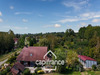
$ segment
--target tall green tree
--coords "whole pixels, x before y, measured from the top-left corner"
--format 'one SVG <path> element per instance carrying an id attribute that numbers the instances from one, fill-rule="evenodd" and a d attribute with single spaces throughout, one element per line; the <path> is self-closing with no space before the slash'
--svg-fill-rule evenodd
<path id="1" fill-rule="evenodd" d="M 78 54 L 74 51 L 68 51 L 67 54 L 66 62 L 68 66 L 70 66 L 76 62 L 77 60 L 78 62 Z"/>
<path id="2" fill-rule="evenodd" d="M 25 39 L 26 35 L 23 35 L 19 38 L 18 43 L 18 47 L 19 47 L 23 48 L 25 44 Z"/>
<path id="3" fill-rule="evenodd" d="M 57 58 L 56 60 L 62 60 L 66 61 L 66 51 L 64 50 L 59 49 L 55 51 L 55 56 L 56 54 Z M 62 73 L 66 72 L 66 62 L 64 62 L 64 65 L 57 65 L 57 72 Z"/>
<path id="4" fill-rule="evenodd" d="M 85 34 L 86 27 L 81 27 L 79 30 L 79 37 L 82 39 L 86 38 L 85 37 L 84 33 Z"/>
<path id="5" fill-rule="evenodd" d="M 75 34 L 74 30 L 70 29 L 67 29 L 65 33 L 65 40 L 70 41 L 72 42 L 75 35 Z"/>
<path id="6" fill-rule="evenodd" d="M 4 53 L 12 51 L 14 48 L 14 33 L 11 29 L 9 32 L 0 32 L 0 54 L 4 54 Z"/>

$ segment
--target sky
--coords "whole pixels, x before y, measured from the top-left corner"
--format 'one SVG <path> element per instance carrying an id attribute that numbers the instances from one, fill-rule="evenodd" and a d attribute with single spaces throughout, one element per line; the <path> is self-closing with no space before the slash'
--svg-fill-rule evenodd
<path id="1" fill-rule="evenodd" d="M 29 33 L 38 33 L 43 32 L 41 33 L 52 32 L 65 32 L 66 30 L 71 28 L 72 29 L 76 32 L 78 32 L 79 28 L 85 26 L 89 25 L 87 24 L 92 24 L 94 26 L 99 26 L 100 24 L 100 0 L 0 0 L 0 31 L 6 32 L 10 29 L 14 31 L 14 33 L 22 33 L 20 34 Z"/>

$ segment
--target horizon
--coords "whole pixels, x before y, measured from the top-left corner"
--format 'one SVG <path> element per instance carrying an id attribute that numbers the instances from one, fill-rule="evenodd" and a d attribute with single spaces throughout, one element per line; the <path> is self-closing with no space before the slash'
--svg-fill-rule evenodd
<path id="1" fill-rule="evenodd" d="M 46 34 L 44 33 L 61 32 L 65 32 L 67 28 L 68 29 L 73 29 L 77 33 L 80 27 L 88 26 L 88 24 L 91 24 L 93 26 L 100 26 L 100 10 L 99 12 L 100 6 L 100 0 L 66 0 L 0 0 L 0 31 L 4 32 L 8 32 L 10 29 L 14 31 L 15 34 L 29 34 L 27 33 L 36 34 L 41 33 Z"/>

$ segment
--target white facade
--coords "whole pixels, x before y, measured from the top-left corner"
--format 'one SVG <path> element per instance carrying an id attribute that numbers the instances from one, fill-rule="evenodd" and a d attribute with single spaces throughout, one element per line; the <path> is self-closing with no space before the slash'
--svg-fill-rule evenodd
<path id="1" fill-rule="evenodd" d="M 15 41 L 15 44 L 19 43 L 17 42 L 19 41 Z"/>
<path id="2" fill-rule="evenodd" d="M 97 61 L 88 60 L 84 61 L 83 60 L 79 58 L 79 60 L 85 69 L 86 68 L 92 68 L 92 65 L 97 65 Z"/>

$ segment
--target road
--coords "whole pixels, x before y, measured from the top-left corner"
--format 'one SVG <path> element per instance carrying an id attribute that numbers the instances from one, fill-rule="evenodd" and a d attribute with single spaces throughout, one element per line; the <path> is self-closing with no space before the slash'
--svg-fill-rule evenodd
<path id="1" fill-rule="evenodd" d="M 3 60 L 5 61 L 0 61 L 0 66 L 5 63 L 8 59 Z M 20 51 L 16 52 L 18 53 L 22 52 Z"/>
<path id="2" fill-rule="evenodd" d="M 0 66 L 5 63 L 8 59 L 4 59 L 6 60 L 0 62 Z"/>

